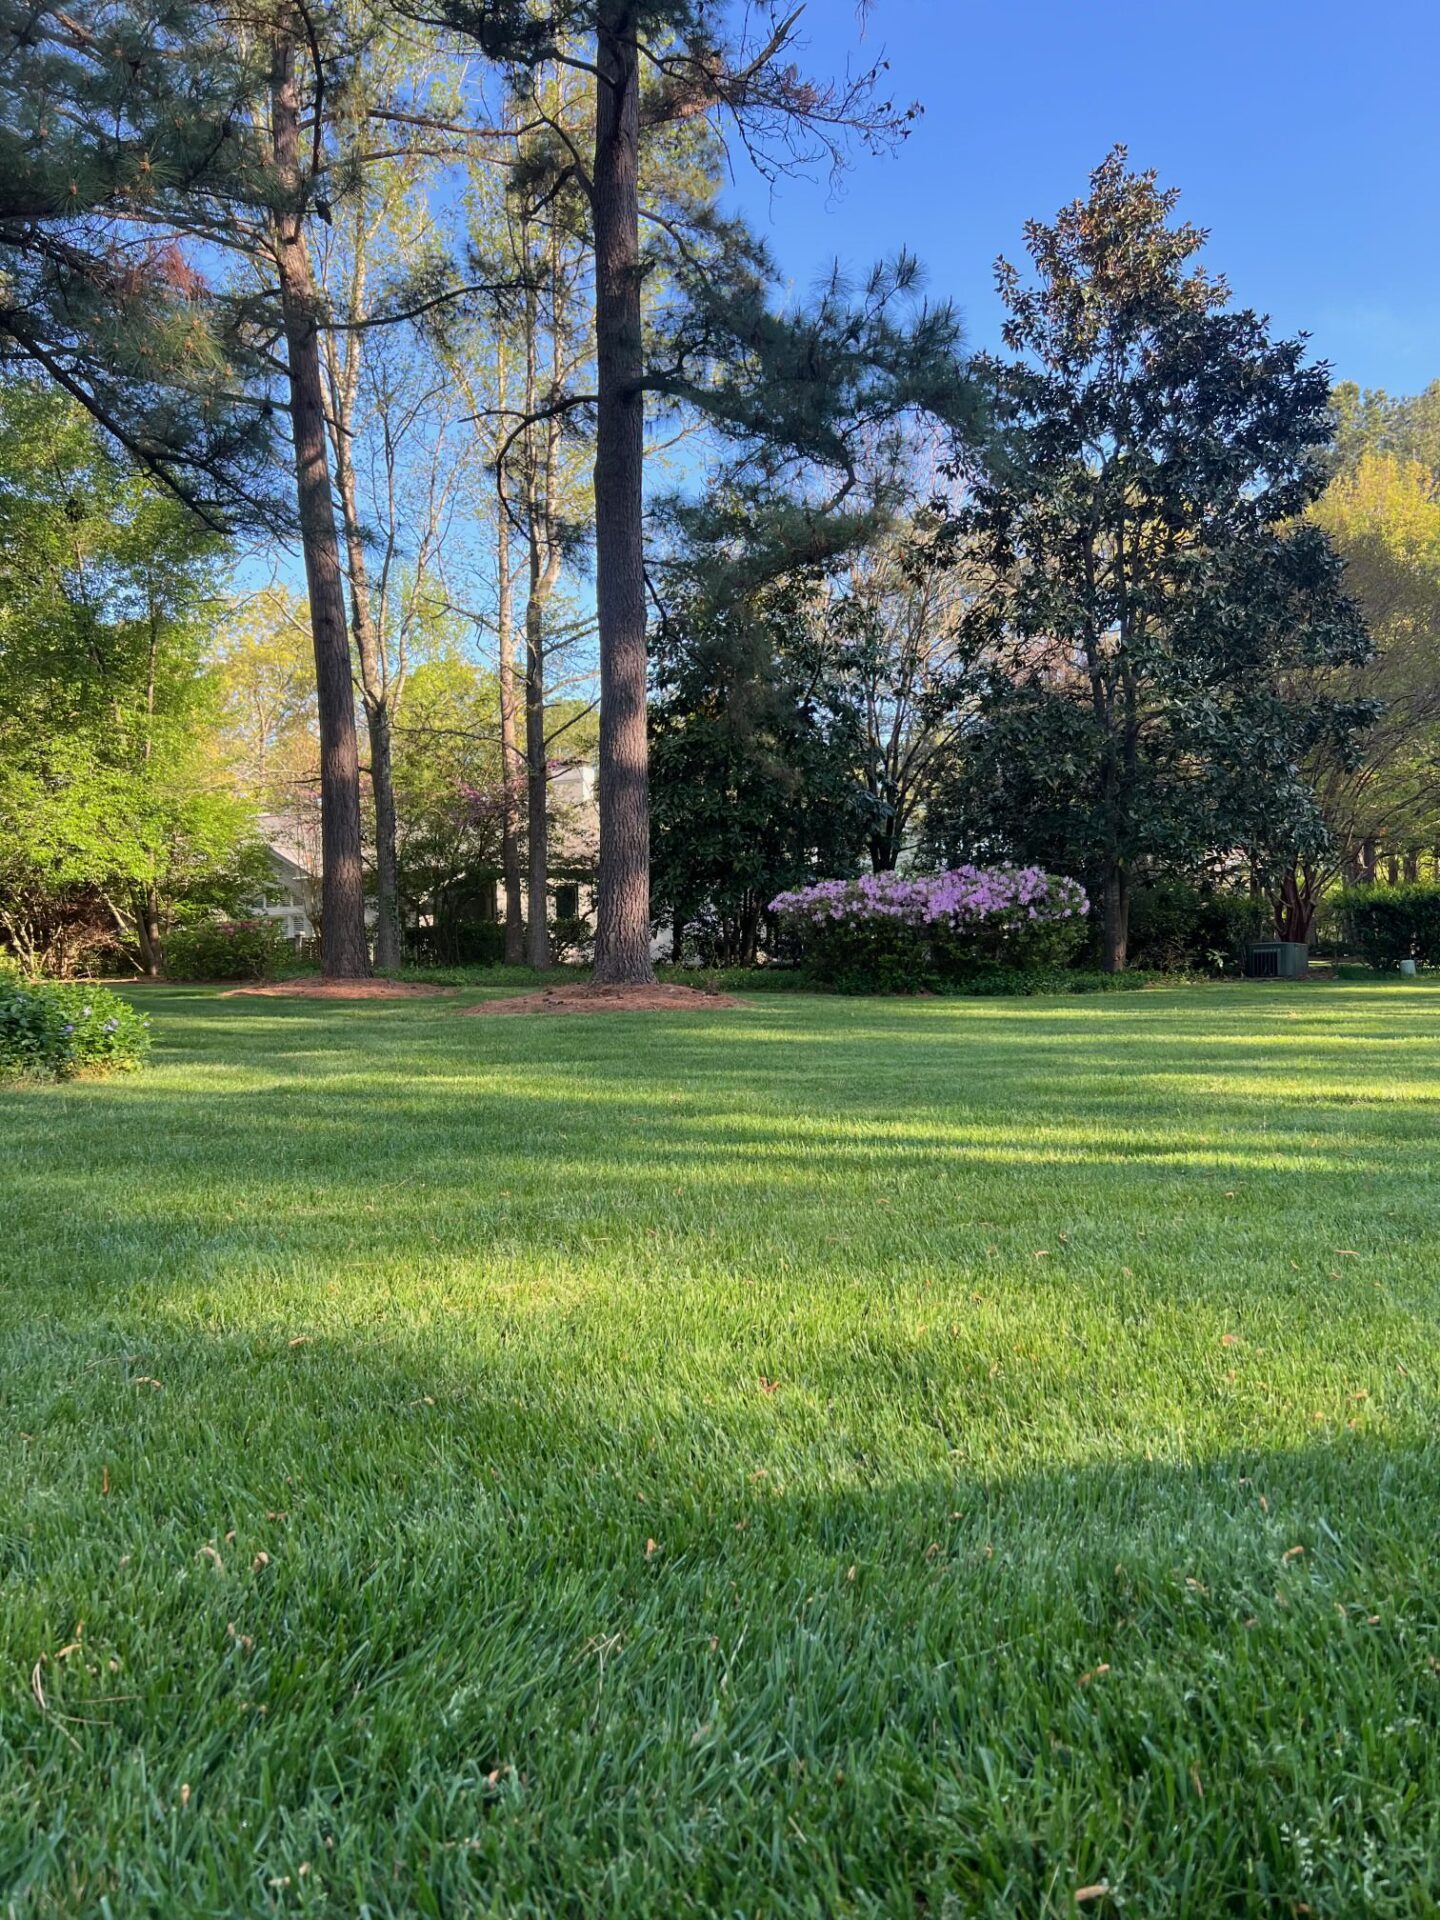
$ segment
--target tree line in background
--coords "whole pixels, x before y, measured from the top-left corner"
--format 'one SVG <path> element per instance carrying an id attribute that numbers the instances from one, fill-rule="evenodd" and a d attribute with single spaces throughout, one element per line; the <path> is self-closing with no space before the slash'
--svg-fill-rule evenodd
<path id="1" fill-rule="evenodd" d="M 1006 356 L 973 362 L 991 402 L 986 439 L 919 462 L 902 506 L 836 561 L 770 570 L 749 500 L 723 498 L 680 510 L 667 564 L 671 605 L 657 632 L 655 713 L 658 894 L 703 950 L 730 962 L 754 958 L 771 898 L 820 874 L 1009 860 L 1084 878 L 1096 901 L 1096 956 L 1108 970 L 1127 964 L 1132 893 L 1142 887 L 1149 954 L 1182 889 L 1192 894 L 1190 956 L 1211 950 L 1218 900 L 1259 901 L 1282 937 L 1308 943 L 1321 902 L 1340 880 L 1413 879 L 1436 862 L 1440 679 L 1440 384 L 1410 402 L 1328 386 L 1325 368 L 1305 366 L 1301 342 L 1277 340 L 1196 262 L 1204 235 L 1172 219 L 1175 196 L 1113 155 L 1094 174 L 1088 198 L 1027 229 L 1030 277 L 1002 262 Z"/>
<path id="2" fill-rule="evenodd" d="M 1104 964 L 1126 965 L 1133 900 L 1165 884 L 1266 899 L 1285 934 L 1304 940 L 1336 882 L 1417 877 L 1435 844 L 1440 386 L 1409 402 L 1337 388 L 1198 264 L 1203 238 L 1117 149 L 1076 204 L 1027 229 L 1028 273 L 1001 264 L 1005 351 L 973 356 L 907 256 L 787 302 L 764 246 L 718 207 L 728 153 L 773 172 L 901 139 L 910 113 L 883 100 L 880 69 L 838 86 L 799 74 L 793 11 L 749 11 L 735 32 L 701 0 L 448 0 L 421 18 L 397 4 L 24 8 L 2 0 L 0 26 L 0 433 L 3 923 L 9 945 L 62 967 L 107 940 L 157 969 L 170 928 L 242 909 L 264 885 L 256 810 L 315 840 L 324 970 L 394 969 L 416 927 L 472 924 L 495 875 L 507 958 L 547 964 L 556 761 L 599 758 L 598 978 L 645 979 L 657 923 L 681 954 L 745 964 L 781 935 L 770 901 L 813 879 L 972 860 L 1037 864 L 1084 879 L 1096 898 Z M 273 568 L 278 541 L 300 555 L 304 595 Z"/>

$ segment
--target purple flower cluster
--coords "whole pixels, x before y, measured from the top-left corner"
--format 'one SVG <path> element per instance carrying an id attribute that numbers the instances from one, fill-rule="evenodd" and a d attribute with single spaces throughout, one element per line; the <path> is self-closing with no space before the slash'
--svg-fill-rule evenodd
<path id="1" fill-rule="evenodd" d="M 779 895 L 769 904 L 772 913 L 820 928 L 828 923 L 896 922 L 915 927 L 935 926 L 1004 929 L 1071 919 L 1087 914 L 1090 902 L 1079 883 L 1032 866 L 983 868 L 968 865 L 937 874 L 904 876 L 892 872 L 864 876 L 850 881 L 825 881 Z"/>

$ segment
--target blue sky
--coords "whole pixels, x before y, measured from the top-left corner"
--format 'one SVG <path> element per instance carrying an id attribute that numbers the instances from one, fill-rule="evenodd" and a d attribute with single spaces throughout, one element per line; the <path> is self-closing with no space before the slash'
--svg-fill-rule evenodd
<path id="1" fill-rule="evenodd" d="M 1022 256 L 1021 223 L 1082 194 L 1088 173 L 1115 141 L 1182 191 L 1181 212 L 1212 232 L 1207 260 L 1228 275 L 1238 302 L 1270 314 L 1280 332 L 1309 331 L 1314 355 L 1330 360 L 1336 377 L 1404 394 L 1440 377 L 1440 11 L 1435 0 L 1095 0 L 874 0 L 862 40 L 854 0 L 808 0 L 804 69 L 830 75 L 886 54 L 896 101 L 921 100 L 926 112 L 896 158 L 859 158 L 837 193 L 825 177 L 763 185 L 737 156 L 733 195 L 768 236 L 785 274 L 803 291 L 837 258 L 857 271 L 904 243 L 926 263 L 929 292 L 957 300 L 973 346 L 997 345 L 1000 313 L 991 275 L 996 253 Z"/>

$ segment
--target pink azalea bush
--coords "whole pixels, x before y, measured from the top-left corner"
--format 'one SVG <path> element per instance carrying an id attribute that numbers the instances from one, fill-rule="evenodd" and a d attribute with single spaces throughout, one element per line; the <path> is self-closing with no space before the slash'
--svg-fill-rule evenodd
<path id="1" fill-rule="evenodd" d="M 1082 939 L 1089 902 L 1079 883 L 1036 867 L 966 867 L 929 875 L 874 874 L 847 881 L 824 881 L 777 896 L 769 905 L 816 982 L 848 991 L 913 991 L 973 981 L 988 974 L 1054 969 L 1069 963 Z"/>

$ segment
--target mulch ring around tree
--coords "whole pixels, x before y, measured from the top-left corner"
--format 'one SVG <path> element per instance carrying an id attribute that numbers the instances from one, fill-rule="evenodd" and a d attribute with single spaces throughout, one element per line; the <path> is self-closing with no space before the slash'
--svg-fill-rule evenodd
<path id="1" fill-rule="evenodd" d="M 466 1015 L 579 1014 L 625 1012 L 704 1011 L 741 1008 L 746 1003 L 730 995 L 671 984 L 616 986 L 576 983 L 553 987 L 542 991 L 492 1000 L 462 1010 Z"/>
<path id="2" fill-rule="evenodd" d="M 317 979 L 299 979 L 233 988 L 219 997 L 276 997 L 351 1001 L 430 997 L 452 993 L 454 989 L 432 984 L 408 983 L 379 979 L 326 981 Z"/>

